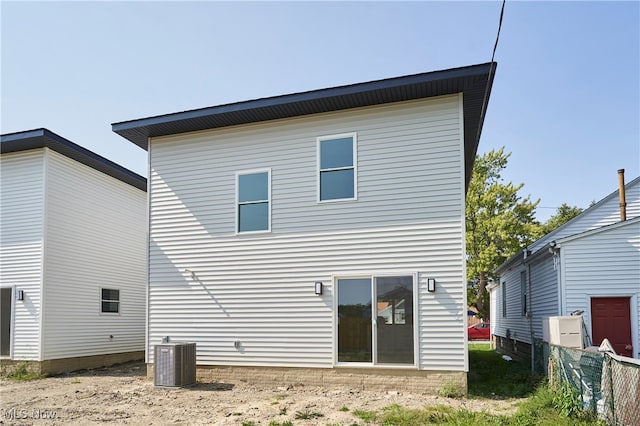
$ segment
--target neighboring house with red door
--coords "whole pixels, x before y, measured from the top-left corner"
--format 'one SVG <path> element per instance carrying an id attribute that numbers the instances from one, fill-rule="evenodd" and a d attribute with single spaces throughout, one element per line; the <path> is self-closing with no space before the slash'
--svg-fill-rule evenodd
<path id="1" fill-rule="evenodd" d="M 435 391 L 445 384 L 466 386 L 467 356 L 464 228 L 465 187 L 470 180 L 495 67 L 490 63 L 229 104 L 112 124 L 114 131 L 149 152 L 150 172 L 149 203 L 150 224 L 147 363 L 154 364 L 153 347 L 164 340 L 197 342 L 197 363 L 201 373 L 217 380 L 247 380 L 273 383 L 344 384 L 362 388 L 407 388 Z"/>
<path id="2" fill-rule="evenodd" d="M 146 179 L 46 129 L 40 129 L 0 135 L 0 186 L 0 369 L 5 370 L 25 363 L 33 370 L 45 373 L 57 373 L 144 358 L 146 282 Z"/>
<path id="3" fill-rule="evenodd" d="M 585 345 L 598 345 L 607 337 L 618 354 L 640 358 L 640 177 L 626 184 L 626 220 L 621 220 L 619 192 L 614 192 L 557 229 L 543 237 L 499 267 L 496 272 L 498 278 L 490 288 L 493 332 L 497 350 L 521 358 L 529 358 L 531 354 L 531 342 L 542 337 L 543 318 L 582 313 Z"/>

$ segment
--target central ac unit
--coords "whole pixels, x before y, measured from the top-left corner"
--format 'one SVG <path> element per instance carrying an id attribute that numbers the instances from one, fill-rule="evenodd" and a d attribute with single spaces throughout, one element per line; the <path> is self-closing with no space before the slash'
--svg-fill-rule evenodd
<path id="1" fill-rule="evenodd" d="M 154 385 L 160 387 L 178 387 L 190 385 L 196 382 L 196 343 L 175 343 L 166 343 L 154 346 Z"/>

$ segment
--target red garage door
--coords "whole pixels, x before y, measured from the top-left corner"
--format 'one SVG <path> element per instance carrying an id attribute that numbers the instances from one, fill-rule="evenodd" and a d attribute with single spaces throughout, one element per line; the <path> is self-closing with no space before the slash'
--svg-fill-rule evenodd
<path id="1" fill-rule="evenodd" d="M 591 305 L 593 344 L 599 346 L 605 337 L 609 340 L 617 354 L 632 357 L 630 309 L 630 298 L 626 297 L 611 297 L 609 298 L 591 298 Z"/>

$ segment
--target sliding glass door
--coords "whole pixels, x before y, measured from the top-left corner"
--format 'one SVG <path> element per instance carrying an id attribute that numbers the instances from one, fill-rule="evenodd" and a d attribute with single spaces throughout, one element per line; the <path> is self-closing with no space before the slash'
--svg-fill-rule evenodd
<path id="1" fill-rule="evenodd" d="M 338 332 L 337 351 L 338 363 L 401 364 L 414 365 L 414 299 L 413 276 L 376 276 L 365 278 L 337 279 L 337 314 Z"/>
<path id="2" fill-rule="evenodd" d="M 402 277 L 380 277 L 374 279 L 375 283 L 377 315 L 376 323 L 377 363 L 414 364 L 414 332 L 413 309 L 413 279 L 410 275 Z"/>
<path id="3" fill-rule="evenodd" d="M 371 278 L 362 279 L 338 279 L 338 362 L 372 362 L 372 305 Z"/>

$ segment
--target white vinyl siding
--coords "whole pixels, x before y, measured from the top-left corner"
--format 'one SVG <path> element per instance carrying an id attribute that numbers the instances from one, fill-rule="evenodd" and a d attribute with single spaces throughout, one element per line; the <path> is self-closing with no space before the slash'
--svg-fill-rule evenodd
<path id="1" fill-rule="evenodd" d="M 44 153 L 41 149 L 16 153 L 2 154 L 0 165 L 0 183 L 1 187 L 0 216 L 0 286 L 14 287 L 14 313 L 12 335 L 13 360 L 40 360 L 40 332 L 43 232 L 44 212 L 43 208 L 44 190 Z M 24 291 L 24 301 L 15 301 L 15 293 L 20 290 Z"/>
<path id="2" fill-rule="evenodd" d="M 590 330 L 590 297 L 606 297 L 631 296 L 632 335 L 635 357 L 639 357 L 640 333 L 639 329 L 640 319 L 640 220 L 636 219 L 573 238 L 561 243 L 562 263 L 562 278 L 565 297 L 563 310 L 563 314 L 567 315 L 576 310 L 583 310 L 585 322 Z"/>
<path id="3" fill-rule="evenodd" d="M 166 335 L 175 341 L 197 341 L 199 364 L 333 367 L 333 277 L 339 275 L 418 272 L 418 364 L 421 369 L 466 370 L 464 281 L 464 178 L 459 95 L 431 99 L 337 112 L 160 138 L 151 139 L 149 350 Z M 317 203 L 317 136 L 358 132 L 358 203 Z M 235 235 L 235 171 L 271 168 L 271 234 Z M 437 292 L 426 293 L 426 278 L 437 279 Z M 324 294 L 315 296 L 314 282 L 324 282 Z"/>
<path id="4" fill-rule="evenodd" d="M 44 280 L 46 309 L 43 325 L 44 359 L 52 359 L 144 350 L 145 323 L 146 225 L 145 215 L 146 193 L 129 185 L 51 150 L 47 150 L 46 229 Z M 101 314 L 101 288 L 120 289 L 120 314 Z"/>

